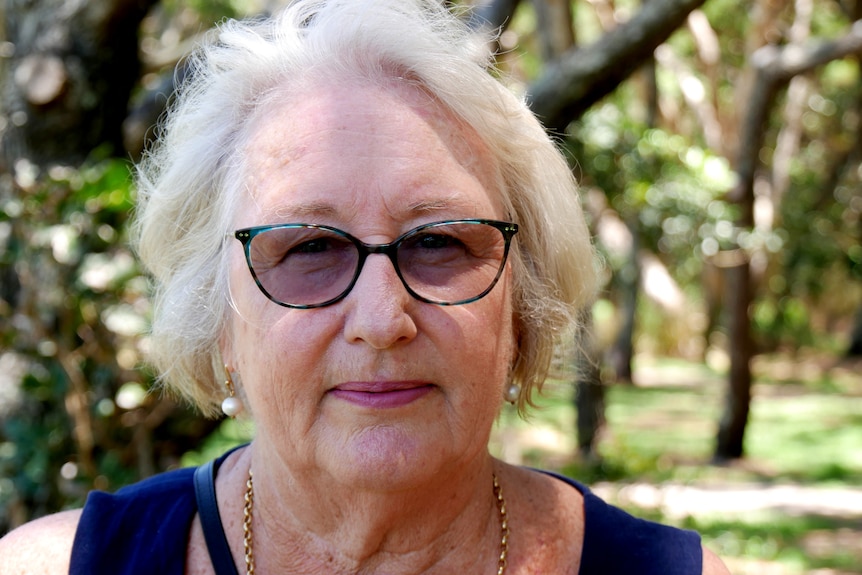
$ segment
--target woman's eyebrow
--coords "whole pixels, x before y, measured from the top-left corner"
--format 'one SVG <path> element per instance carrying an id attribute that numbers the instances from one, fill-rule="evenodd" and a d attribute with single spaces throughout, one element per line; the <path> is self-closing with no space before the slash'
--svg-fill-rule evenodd
<path id="1" fill-rule="evenodd" d="M 406 211 L 409 213 L 431 213 L 455 209 L 476 209 L 475 202 L 467 201 L 455 195 L 449 197 L 431 200 L 421 200 L 408 205 Z"/>
<path id="2" fill-rule="evenodd" d="M 285 206 L 281 206 L 269 212 L 276 218 L 280 220 L 301 219 L 310 216 L 334 216 L 339 212 L 333 205 L 326 202 L 307 202 L 294 205 Z"/>

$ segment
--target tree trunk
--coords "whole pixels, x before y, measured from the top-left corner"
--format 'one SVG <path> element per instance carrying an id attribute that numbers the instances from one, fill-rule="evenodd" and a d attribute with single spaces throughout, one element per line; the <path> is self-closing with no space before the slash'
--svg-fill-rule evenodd
<path id="1" fill-rule="evenodd" d="M 579 454 L 586 460 L 592 460 L 596 458 L 595 447 L 599 432 L 604 422 L 604 386 L 602 382 L 600 365 L 601 361 L 600 352 L 596 345 L 593 335 L 593 318 L 591 310 L 586 310 L 581 317 L 582 321 L 577 339 L 578 351 L 576 359 L 577 377 L 575 388 L 575 402 L 577 417 L 577 441 Z"/>
<path id="2" fill-rule="evenodd" d="M 616 382 L 633 383 L 634 334 L 636 325 L 637 307 L 641 276 L 639 263 L 640 237 L 639 221 L 636 217 L 629 219 L 626 223 L 632 239 L 627 261 L 619 272 L 617 285 L 620 292 L 620 310 L 622 318 L 621 326 L 610 352 L 609 358 Z M 645 123 L 648 129 L 656 128 L 659 113 L 658 98 L 658 87 L 656 75 L 656 62 L 654 57 L 648 57 L 640 71 L 643 82 L 643 97 L 645 102 L 646 116 Z M 645 4 L 651 0 L 643 0 Z"/>
<path id="3" fill-rule="evenodd" d="M 588 309 L 582 312 L 576 342 L 578 346 L 575 361 L 576 370 L 575 395 L 574 402 L 576 407 L 578 451 L 585 460 L 595 459 L 595 447 L 599 433 L 604 422 L 604 388 L 601 371 L 601 352 L 595 339 L 592 311 Z M 538 20 L 543 41 L 543 55 L 547 60 L 555 59 L 573 48 L 575 40 L 571 7 L 569 0 L 535 0 L 534 4 L 538 15 Z"/>
<path id="4" fill-rule="evenodd" d="M 855 317 L 854 327 L 851 336 L 850 342 L 845 355 L 848 357 L 862 357 L 862 307 L 860 307 Z"/>
<path id="5" fill-rule="evenodd" d="M 573 25 L 573 14 L 570 0 L 532 0 L 536 11 L 538 28 L 543 32 L 539 35 L 542 56 L 545 61 L 552 60 L 576 44 Z"/>
<path id="6" fill-rule="evenodd" d="M 751 302 L 750 267 L 747 259 L 737 265 L 727 269 L 727 280 L 728 292 L 726 300 L 728 306 L 730 359 L 731 363 L 723 413 L 720 420 L 715 455 L 716 460 L 738 459 L 744 455 L 744 437 L 748 419 L 751 395 L 751 375 L 750 364 L 753 353 L 750 326 L 749 307 Z"/>
<path id="7" fill-rule="evenodd" d="M 10 121 L 2 142 L 4 163 L 12 169 L 16 160 L 25 159 L 38 166 L 59 162 L 69 165 L 79 162 L 99 146 L 108 145 L 112 153 L 122 154 L 122 122 L 126 115 L 129 96 L 139 77 L 138 26 L 154 0 L 120 0 L 72 3 L 65 0 L 41 0 L 30 2 L 5 1 L 6 38 L 12 54 L 3 73 L 0 102 Z"/>
<path id="8" fill-rule="evenodd" d="M 716 441 L 715 460 L 739 459 L 744 453 L 744 434 L 747 425 L 751 393 L 751 380 L 750 363 L 752 355 L 751 321 L 749 311 L 752 300 L 750 281 L 750 266 L 748 255 L 739 244 L 735 243 L 733 251 L 735 261 L 726 267 L 726 316 L 728 320 L 730 367 L 726 390 L 724 410 L 720 420 Z M 754 194 L 754 182 L 763 135 L 778 86 L 763 70 L 755 66 L 750 70 L 751 82 L 751 93 L 746 95 L 747 107 L 740 128 L 741 138 L 737 152 L 736 171 L 739 183 L 729 196 L 729 200 L 738 205 L 739 213 L 736 223 L 737 233 L 751 230 L 753 226 Z"/>
<path id="9" fill-rule="evenodd" d="M 629 221 L 627 225 L 631 233 L 632 240 L 626 262 L 617 274 L 616 288 L 620 296 L 620 304 L 621 326 L 609 353 L 609 362 L 614 374 L 614 378 L 617 382 L 626 383 L 632 383 L 633 379 L 634 333 L 636 325 L 636 317 L 641 275 L 638 258 L 639 252 L 639 231 L 636 221 Z"/>
<path id="10" fill-rule="evenodd" d="M 777 93 L 791 78 L 835 59 L 862 51 L 862 26 L 858 21 L 846 36 L 834 41 L 782 47 L 765 46 L 750 56 L 752 78 L 751 89 L 745 100 L 748 106 L 742 121 L 736 165 L 738 184 L 727 198 L 738 206 L 737 233 L 751 230 L 753 226 L 754 184 L 766 125 Z M 738 458 L 744 456 L 744 434 L 747 422 L 751 393 L 751 379 L 750 362 L 754 352 L 749 311 L 753 298 L 748 254 L 737 244 L 737 262 L 727 268 L 727 293 L 731 363 L 725 405 L 717 436 L 715 458 L 719 460 Z"/>

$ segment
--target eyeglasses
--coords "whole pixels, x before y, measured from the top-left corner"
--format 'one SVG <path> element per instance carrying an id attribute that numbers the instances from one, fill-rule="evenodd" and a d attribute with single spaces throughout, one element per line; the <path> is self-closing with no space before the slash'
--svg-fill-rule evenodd
<path id="1" fill-rule="evenodd" d="M 234 235 L 243 245 L 249 269 L 258 287 L 270 300 L 285 307 L 307 309 L 331 305 L 346 297 L 358 279 L 366 259 L 371 254 L 384 254 L 390 259 L 407 292 L 420 301 L 441 305 L 459 305 L 476 301 L 490 292 L 502 274 L 512 238 L 518 231 L 517 224 L 485 219 L 466 219 L 430 223 L 414 228 L 387 244 L 367 244 L 339 229 L 323 225 L 292 223 L 253 227 L 237 230 Z"/>

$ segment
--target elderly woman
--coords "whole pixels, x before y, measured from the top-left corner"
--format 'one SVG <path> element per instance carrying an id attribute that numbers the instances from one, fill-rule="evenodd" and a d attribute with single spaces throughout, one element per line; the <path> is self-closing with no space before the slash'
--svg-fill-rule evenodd
<path id="1" fill-rule="evenodd" d="M 139 167 L 138 249 L 157 286 L 151 353 L 164 381 L 208 414 L 242 415 L 255 421 L 254 441 L 199 469 L 174 470 L 110 494 L 92 493 L 84 509 L 42 519 L 13 532 L 0 545 L 0 571 L 5 573 L 385 574 L 672 574 L 727 573 L 720 561 L 702 549 L 698 535 L 633 518 L 596 498 L 586 488 L 562 477 L 505 464 L 488 454 L 489 434 L 505 400 L 523 408 L 546 375 L 556 335 L 592 297 L 595 273 L 592 252 L 569 167 L 528 109 L 487 73 L 487 45 L 433 0 L 298 0 L 275 19 L 229 23 L 191 58 L 191 73 L 168 114 L 157 146 Z"/>

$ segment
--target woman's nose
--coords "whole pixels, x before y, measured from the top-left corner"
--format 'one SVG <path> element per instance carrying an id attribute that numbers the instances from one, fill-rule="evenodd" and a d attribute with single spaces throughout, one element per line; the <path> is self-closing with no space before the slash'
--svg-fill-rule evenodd
<path id="1" fill-rule="evenodd" d="M 409 310 L 420 303 L 409 294 L 388 257 L 382 254 L 370 254 L 366 260 L 362 270 L 353 288 L 344 301 L 347 317 L 345 321 L 345 337 L 351 342 L 364 342 L 376 349 L 384 349 L 397 344 L 409 342 L 416 336 L 417 330 L 414 320 Z"/>

